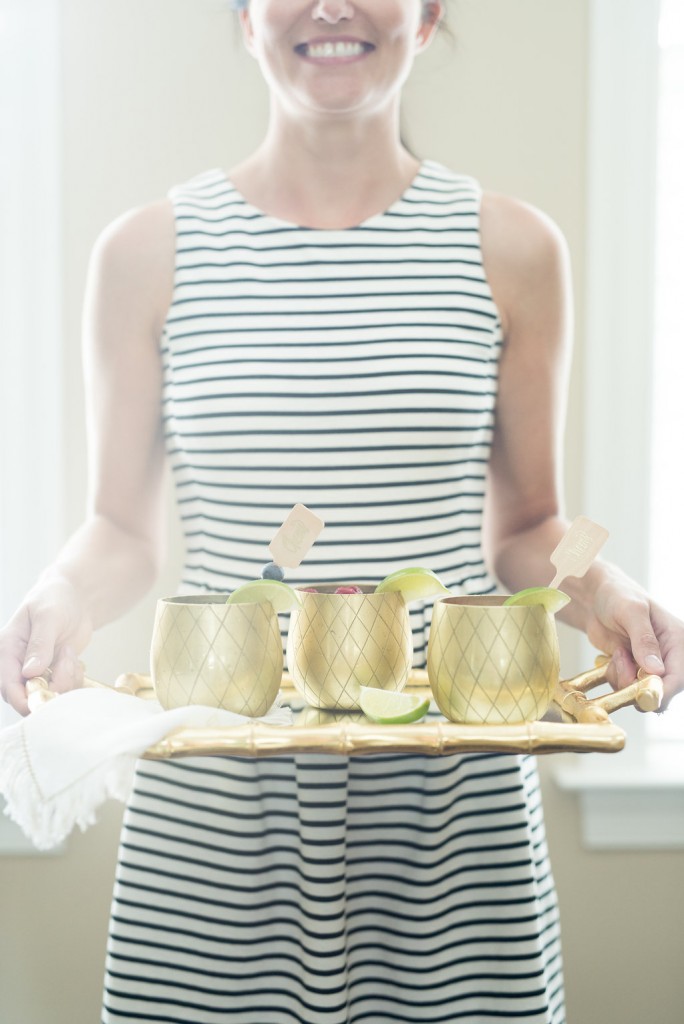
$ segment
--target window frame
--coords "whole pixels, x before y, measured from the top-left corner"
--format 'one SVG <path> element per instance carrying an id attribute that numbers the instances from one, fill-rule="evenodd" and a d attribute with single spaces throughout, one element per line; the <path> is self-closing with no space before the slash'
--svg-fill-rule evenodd
<path id="1" fill-rule="evenodd" d="M 652 338 L 655 323 L 656 179 L 659 79 L 658 31 L 661 0 L 591 0 L 589 11 L 589 90 L 587 191 L 587 301 L 585 367 L 584 509 L 590 517 L 610 527 L 606 556 L 645 585 L 648 580 L 650 522 L 651 430 L 653 348 L 643 340 Z M 579 794 L 584 844 L 593 849 L 684 849 L 684 743 L 657 744 L 647 733 L 645 717 L 629 709 L 616 717 L 629 736 L 626 746 L 616 760 L 597 754 L 563 759 L 553 774 L 559 787 Z M 587 642 L 584 649 L 589 664 L 594 655 Z"/>
<path id="2" fill-rule="evenodd" d="M 3 342 L 0 359 L 0 614 L 4 621 L 63 540 L 64 473 L 63 430 L 62 234 L 60 25 L 58 0 L 4 0 L 0 9 L 0 121 L 7 139 L 13 141 L 0 165 L 0 327 Z"/>
<path id="3" fill-rule="evenodd" d="M 0 0 L 0 123 L 6 143 L 0 163 L 0 363 L 0 619 L 5 622 L 42 569 L 52 559 L 64 536 L 63 365 L 62 294 L 62 117 L 59 0 Z M 13 823 L 0 813 L 0 853 L 10 855 L 38 853 Z M 0 726 L 12 724 L 19 717 L 0 701 Z"/>

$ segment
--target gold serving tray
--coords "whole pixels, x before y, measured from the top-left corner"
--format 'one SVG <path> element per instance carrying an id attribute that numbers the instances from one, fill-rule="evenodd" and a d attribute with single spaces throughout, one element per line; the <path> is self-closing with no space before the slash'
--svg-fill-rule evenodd
<path id="1" fill-rule="evenodd" d="M 658 710 L 662 696 L 660 678 L 651 676 L 641 678 L 625 689 L 592 698 L 585 696 L 588 690 L 605 683 L 606 658 L 599 658 L 595 668 L 572 679 L 560 682 L 550 710 L 542 721 L 507 725 L 470 725 L 452 723 L 444 718 L 433 703 L 427 718 L 418 723 L 399 725 L 378 725 L 359 713 L 307 711 L 288 674 L 284 674 L 281 692 L 284 703 L 292 708 L 295 720 L 293 726 L 271 726 L 256 722 L 235 728 L 213 729 L 181 729 L 150 748 L 144 756 L 154 760 L 202 755 L 264 757 L 298 753 L 315 753 L 345 755 L 366 755 L 388 753 L 440 755 L 475 752 L 494 752 L 542 754 L 558 752 L 592 752 L 615 753 L 625 746 L 625 732 L 611 721 L 608 713 L 629 704 L 643 711 Z M 119 686 L 144 697 L 154 695 L 148 676 L 124 676 L 119 681 Z M 413 670 L 405 689 L 431 697 L 426 670 Z M 319 724 L 298 724 L 299 718 L 320 719 Z"/>
<path id="2" fill-rule="evenodd" d="M 238 727 L 179 729 L 145 751 L 144 758 L 156 760 L 194 756 L 222 756 L 265 757 L 299 753 L 366 755 L 389 753 L 440 755 L 477 752 L 545 754 L 563 752 L 617 753 L 625 746 L 626 733 L 611 721 L 610 712 L 630 705 L 641 711 L 658 711 L 663 695 L 660 677 L 641 675 L 627 688 L 588 699 L 586 692 L 606 682 L 607 657 L 600 657 L 593 669 L 558 684 L 554 700 L 544 720 L 518 724 L 456 724 L 445 719 L 432 703 L 428 716 L 422 722 L 400 725 L 378 725 L 358 712 L 320 712 L 305 705 L 285 672 L 281 690 L 282 702 L 293 709 L 294 725 L 274 726 L 255 721 Z M 155 698 L 149 675 L 127 674 L 117 679 L 114 689 L 144 699 Z M 31 710 L 55 696 L 41 677 L 27 683 Z M 426 670 L 413 669 L 405 690 L 431 696 Z M 99 687 L 103 685 L 87 678 L 84 685 Z M 309 725 L 311 718 L 319 721 Z"/>

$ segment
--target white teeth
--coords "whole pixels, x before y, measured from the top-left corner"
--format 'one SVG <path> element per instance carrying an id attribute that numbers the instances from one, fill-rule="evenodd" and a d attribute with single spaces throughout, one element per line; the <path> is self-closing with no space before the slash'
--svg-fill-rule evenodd
<path id="1" fill-rule="evenodd" d="M 309 44 L 306 51 L 308 56 L 316 58 L 329 58 L 352 57 L 361 55 L 364 51 L 362 44 L 354 42 L 328 42 L 317 44 Z"/>

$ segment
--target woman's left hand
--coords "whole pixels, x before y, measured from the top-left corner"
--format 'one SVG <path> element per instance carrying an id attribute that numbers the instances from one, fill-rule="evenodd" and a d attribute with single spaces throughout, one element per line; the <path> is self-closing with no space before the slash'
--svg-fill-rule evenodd
<path id="1" fill-rule="evenodd" d="M 586 629 L 590 642 L 612 657 L 607 678 L 615 688 L 621 688 L 633 682 L 640 668 L 646 672 L 663 678 L 664 695 L 661 710 L 665 709 L 674 696 L 684 689 L 684 622 L 653 601 L 637 584 L 625 577 L 610 575 L 596 590 Z"/>

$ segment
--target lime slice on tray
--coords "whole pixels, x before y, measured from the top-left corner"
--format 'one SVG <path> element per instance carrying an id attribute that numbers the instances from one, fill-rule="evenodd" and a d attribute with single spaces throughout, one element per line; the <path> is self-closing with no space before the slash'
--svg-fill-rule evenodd
<path id="1" fill-rule="evenodd" d="M 243 584 L 230 594 L 227 600 L 226 604 L 238 604 L 270 602 L 276 612 L 286 612 L 301 606 L 301 599 L 296 590 L 287 584 L 279 581 L 262 578 Z"/>
<path id="2" fill-rule="evenodd" d="M 392 692 L 374 688 L 360 686 L 360 692 L 359 705 L 366 716 L 376 722 L 383 724 L 403 724 L 417 721 L 425 716 L 430 706 L 430 700 L 417 694 Z"/>
<path id="3" fill-rule="evenodd" d="M 449 590 L 443 585 L 435 573 L 428 569 L 417 567 L 412 567 L 399 570 L 387 576 L 376 588 L 375 593 L 400 592 L 403 596 L 406 603 L 418 600 L 424 600 L 438 594 L 450 594 Z"/>
<path id="4" fill-rule="evenodd" d="M 530 587 L 522 590 L 508 597 L 504 602 L 504 606 L 525 606 L 542 605 L 549 614 L 554 615 L 570 602 L 571 598 L 561 591 L 547 587 Z"/>

